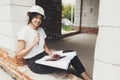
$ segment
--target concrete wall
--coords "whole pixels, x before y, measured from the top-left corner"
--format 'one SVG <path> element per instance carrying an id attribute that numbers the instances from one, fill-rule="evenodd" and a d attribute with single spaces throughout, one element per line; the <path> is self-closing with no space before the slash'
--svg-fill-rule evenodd
<path id="1" fill-rule="evenodd" d="M 1 13 L 0 18 L 0 46 L 7 49 L 11 51 L 15 51 L 16 49 L 16 37 L 18 33 L 19 30 L 25 25 L 26 25 L 27 21 L 27 15 L 26 17 L 27 10 L 29 7 L 35 4 L 35 0 L 28 0 L 30 1 L 26 0 L 0 0 L 0 9 Z"/>
<path id="2" fill-rule="evenodd" d="M 120 1 L 118 0 L 100 0 L 100 4 L 99 17 L 98 23 L 99 27 L 100 27 L 98 36 L 97 41 L 95 53 L 95 57 L 94 57 L 95 59 L 93 76 L 93 80 L 120 80 L 120 75 L 119 77 L 120 71 L 120 21 L 119 23 L 120 19 Z"/>
<path id="3" fill-rule="evenodd" d="M 83 6 L 82 10 L 83 8 L 82 17 L 82 26 L 85 27 L 99 27 L 97 26 L 98 18 L 99 4 L 99 0 L 83 0 Z M 75 22 L 73 22 L 77 25 L 81 24 L 80 23 L 80 8 L 81 0 L 75 0 L 76 4 L 75 2 Z"/>
<path id="4" fill-rule="evenodd" d="M 80 24 L 80 4 L 81 4 L 80 0 L 75 0 L 75 6 L 74 10 L 75 8 L 74 17 L 74 24 L 77 26 L 81 25 Z"/>

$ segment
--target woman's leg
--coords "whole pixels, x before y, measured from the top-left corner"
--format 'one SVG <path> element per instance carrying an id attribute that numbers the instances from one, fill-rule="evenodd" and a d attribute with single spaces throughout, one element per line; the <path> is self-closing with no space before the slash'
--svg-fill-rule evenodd
<path id="1" fill-rule="evenodd" d="M 32 71 L 36 73 L 45 74 L 54 72 L 65 71 L 65 70 L 60 69 L 52 67 L 39 64 L 35 63 L 35 61 L 45 56 L 46 54 L 47 53 L 44 53 L 40 54 L 36 56 L 29 59 L 26 59 L 26 62 L 28 66 L 31 70 Z"/>
<path id="2" fill-rule="evenodd" d="M 52 73 L 53 72 L 51 67 L 51 70 L 50 67 L 44 66 L 45 65 L 36 64 L 34 60 L 28 60 L 26 61 L 29 68 L 32 72 L 41 74 Z"/>
<path id="3" fill-rule="evenodd" d="M 79 56 L 75 56 L 71 61 L 71 65 L 74 67 L 78 74 L 80 74 L 81 77 L 85 80 L 91 80 L 87 74 L 85 69 L 80 60 L 78 57 Z"/>
<path id="4" fill-rule="evenodd" d="M 34 73 L 44 74 L 53 73 L 54 71 L 54 69 L 50 67 L 38 64 L 34 63 L 35 64 L 32 64 L 31 68 L 30 66 L 31 71 L 36 72 Z"/>
<path id="5" fill-rule="evenodd" d="M 83 72 L 81 75 L 81 77 L 85 80 L 91 80 L 91 79 L 86 72 Z"/>

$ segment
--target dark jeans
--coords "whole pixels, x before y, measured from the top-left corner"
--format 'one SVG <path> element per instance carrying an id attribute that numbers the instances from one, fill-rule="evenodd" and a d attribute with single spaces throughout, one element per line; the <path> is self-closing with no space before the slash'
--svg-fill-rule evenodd
<path id="1" fill-rule="evenodd" d="M 45 56 L 46 55 L 48 54 L 46 52 L 42 52 L 44 53 L 41 53 L 31 58 L 27 59 L 25 59 L 28 66 L 31 70 L 32 71 L 36 73 L 44 74 L 49 73 L 60 71 L 68 71 L 66 70 L 65 70 L 57 68 L 52 67 L 39 64 L 35 63 L 35 61 Z M 86 71 L 85 70 L 85 69 L 81 62 L 77 56 L 76 56 L 71 60 L 70 65 L 72 65 L 74 69 L 75 69 L 78 74 L 80 74 Z"/>

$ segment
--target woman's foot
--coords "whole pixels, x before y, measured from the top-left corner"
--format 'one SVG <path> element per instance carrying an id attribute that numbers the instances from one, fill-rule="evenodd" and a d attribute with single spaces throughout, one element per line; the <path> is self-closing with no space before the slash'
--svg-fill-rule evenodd
<path id="1" fill-rule="evenodd" d="M 81 76 L 83 79 L 84 80 L 93 80 L 86 74 L 88 73 L 84 72 L 81 74 Z"/>
<path id="2" fill-rule="evenodd" d="M 80 78 L 79 78 L 72 74 L 66 74 L 66 77 L 70 80 L 84 80 Z"/>

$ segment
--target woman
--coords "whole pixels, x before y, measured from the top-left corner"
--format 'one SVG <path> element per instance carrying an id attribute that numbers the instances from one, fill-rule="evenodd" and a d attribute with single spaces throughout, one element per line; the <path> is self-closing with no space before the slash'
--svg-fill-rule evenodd
<path id="1" fill-rule="evenodd" d="M 32 71 L 36 73 L 40 73 L 42 74 L 54 72 L 56 71 L 56 69 L 52 67 L 45 66 L 35 63 L 35 61 L 45 56 L 45 55 L 49 55 L 50 56 L 55 57 L 56 55 L 52 53 L 48 48 L 45 43 L 46 34 L 45 33 L 42 27 L 40 27 L 40 23 L 41 25 L 42 21 L 45 17 L 44 10 L 39 6 L 35 5 L 31 7 L 28 11 L 28 16 L 29 18 L 28 25 L 27 25 L 21 29 L 18 35 L 17 46 L 17 51 L 16 58 L 20 60 L 20 59 L 24 59 L 26 62 L 28 66 L 31 70 Z M 72 60 L 70 64 L 71 64 L 84 80 L 90 80 L 90 79 L 87 75 L 83 66 L 77 56 L 75 56 Z M 70 76 L 70 78 L 74 78 L 72 77 Z M 60 55 L 57 55 L 57 57 L 58 56 Z"/>

